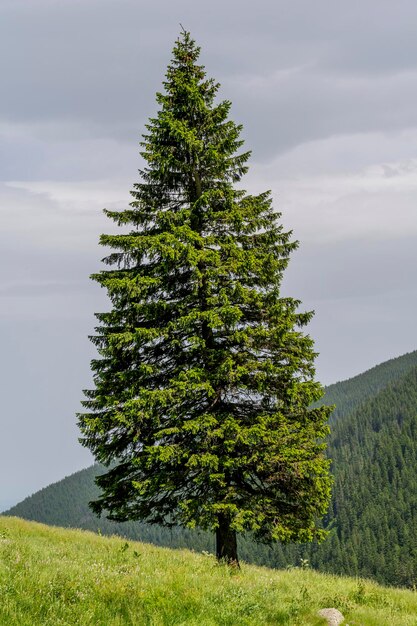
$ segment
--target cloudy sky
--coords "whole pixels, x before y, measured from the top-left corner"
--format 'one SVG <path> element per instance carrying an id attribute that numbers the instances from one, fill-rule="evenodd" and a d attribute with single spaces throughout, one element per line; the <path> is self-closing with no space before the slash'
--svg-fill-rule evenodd
<path id="1" fill-rule="evenodd" d="M 99 234 L 111 229 L 100 209 L 126 206 L 139 165 L 138 143 L 148 117 L 156 112 L 155 98 L 182 22 L 202 47 L 202 60 L 208 72 L 222 84 L 220 95 L 233 101 L 232 118 L 243 124 L 246 147 L 252 149 L 251 169 L 244 182 L 251 193 L 271 189 L 286 227 L 293 229 L 300 246 L 287 272 L 283 289 L 317 312 L 309 330 L 316 342 L 318 379 L 326 384 L 350 377 L 382 361 L 417 348 L 416 312 L 417 228 L 417 3 L 413 0 L 353 0 L 346 2 L 299 0 L 213 1 L 202 3 L 191 0 L 0 0 L 0 299 L 1 377 L 0 508 L 92 462 L 89 453 L 79 445 L 75 416 L 83 390 L 91 384 L 89 361 L 95 355 L 87 337 L 94 329 L 94 312 L 107 308 L 106 295 L 87 277 L 100 266 Z"/>

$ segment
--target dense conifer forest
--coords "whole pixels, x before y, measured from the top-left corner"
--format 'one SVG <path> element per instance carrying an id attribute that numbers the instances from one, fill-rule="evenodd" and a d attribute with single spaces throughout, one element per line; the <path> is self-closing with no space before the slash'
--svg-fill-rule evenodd
<path id="1" fill-rule="evenodd" d="M 370 577 L 386 584 L 413 587 L 417 582 L 417 375 L 417 351 L 386 362 L 358 376 L 327 387 L 323 402 L 337 405 L 331 419 L 332 432 L 329 442 L 329 450 L 335 482 L 331 506 L 324 523 L 330 534 L 322 545 L 276 545 L 272 547 L 256 545 L 247 537 L 240 537 L 240 553 L 243 560 L 278 567 L 307 564 L 321 571 Z M 98 465 L 77 473 L 36 493 L 8 511 L 7 514 L 56 525 L 98 530 L 104 534 L 117 534 L 161 545 L 213 551 L 214 541 L 209 534 L 179 529 L 169 529 L 132 522 L 117 524 L 102 518 L 97 520 L 86 504 L 98 494 L 93 478 L 102 470 Z"/>

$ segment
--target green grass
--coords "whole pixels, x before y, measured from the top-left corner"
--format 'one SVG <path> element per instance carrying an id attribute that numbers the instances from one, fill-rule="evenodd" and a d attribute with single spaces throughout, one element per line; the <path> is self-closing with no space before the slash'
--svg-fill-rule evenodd
<path id="1" fill-rule="evenodd" d="M 307 569 L 276 571 L 243 564 L 241 571 L 234 573 L 224 566 L 217 565 L 213 557 L 186 551 L 164 549 L 114 538 L 102 537 L 89 532 L 54 528 L 14 518 L 0 517 L 0 624 L 10 626 L 65 626 L 70 625 L 93 626 L 163 626 L 236 626 L 262 625 L 315 626 L 325 623 L 316 616 L 318 608 L 335 607 L 342 611 L 349 626 L 402 626 L 417 625 L 417 593 L 409 590 L 387 589 L 371 582 L 319 574 Z"/>

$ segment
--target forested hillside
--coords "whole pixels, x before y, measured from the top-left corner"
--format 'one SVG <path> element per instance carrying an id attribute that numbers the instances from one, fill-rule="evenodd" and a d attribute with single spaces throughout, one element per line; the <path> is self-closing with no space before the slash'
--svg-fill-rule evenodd
<path id="1" fill-rule="evenodd" d="M 312 566 L 323 571 L 372 577 L 387 584 L 413 586 L 417 581 L 417 425 L 417 351 L 382 364 L 350 380 L 333 385 L 326 389 L 325 402 L 337 404 L 329 444 L 329 454 L 332 459 L 335 482 L 331 507 L 325 523 L 330 532 L 328 539 L 320 546 L 276 546 L 272 548 L 256 545 L 247 538 L 240 539 L 240 554 L 244 560 L 278 567 L 299 564 L 301 559 L 308 559 Z M 96 497 L 95 475 L 100 472 L 100 466 L 92 466 L 38 492 L 10 510 L 7 514 L 57 525 L 99 530 L 106 534 L 115 533 L 161 545 L 193 548 L 200 551 L 213 549 L 213 538 L 207 534 L 179 529 L 170 530 L 138 523 L 117 524 L 94 517 L 88 507 L 88 501 Z"/>
<path id="2" fill-rule="evenodd" d="M 363 404 L 351 414 L 338 421 L 334 427 L 329 446 L 335 479 L 331 508 L 325 524 L 330 531 L 330 537 L 321 546 L 293 547 L 284 548 L 286 559 L 307 558 L 315 568 L 326 571 L 371 577 L 388 584 L 413 587 L 417 582 L 417 367 L 413 369 L 398 381 L 389 385 L 376 396 Z"/>
<path id="3" fill-rule="evenodd" d="M 391 359 L 368 370 L 363 373 L 344 381 L 327 386 L 324 401 L 328 404 L 334 404 L 335 408 L 332 414 L 330 422 L 333 424 L 338 417 L 349 414 L 363 402 L 372 397 L 389 384 L 398 380 L 401 376 L 409 371 L 413 366 L 417 366 L 417 350 L 396 358 Z"/>

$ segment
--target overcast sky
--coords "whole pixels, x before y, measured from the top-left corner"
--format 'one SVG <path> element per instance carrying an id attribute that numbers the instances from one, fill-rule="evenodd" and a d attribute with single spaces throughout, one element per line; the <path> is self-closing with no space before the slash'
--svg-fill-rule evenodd
<path id="1" fill-rule="evenodd" d="M 417 348 L 417 262 L 417 4 L 415 0 L 352 0 L 348 2 L 296 0 L 219 1 L 176 0 L 0 0 L 0 299 L 1 375 L 0 508 L 92 462 L 89 453 L 79 445 L 75 417 L 84 388 L 91 386 L 89 362 L 95 353 L 86 336 L 94 331 L 94 312 L 107 308 L 106 296 L 87 276 L 99 268 L 104 251 L 97 246 L 98 235 L 112 228 L 100 209 L 125 207 L 140 164 L 138 143 L 148 117 L 156 113 L 155 99 L 182 22 L 202 47 L 201 59 L 209 74 L 221 82 L 220 96 L 232 100 L 231 118 L 243 125 L 247 149 L 252 149 L 251 169 L 243 183 L 251 193 L 271 189 L 285 225 L 301 243 L 287 271 L 283 289 L 317 313 L 308 330 L 317 343 L 317 377 L 326 384 L 353 376 L 382 361 Z"/>

